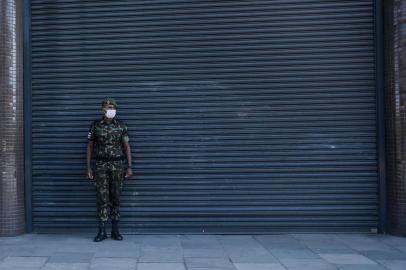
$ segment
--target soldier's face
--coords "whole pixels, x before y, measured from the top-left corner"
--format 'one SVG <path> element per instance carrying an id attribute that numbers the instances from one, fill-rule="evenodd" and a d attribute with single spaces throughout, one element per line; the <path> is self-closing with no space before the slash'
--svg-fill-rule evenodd
<path id="1" fill-rule="evenodd" d="M 102 110 L 104 113 L 108 111 L 107 110 L 111 109 L 112 110 L 116 110 L 115 106 L 111 104 L 107 104 L 106 106 L 105 104 L 102 108 Z"/>

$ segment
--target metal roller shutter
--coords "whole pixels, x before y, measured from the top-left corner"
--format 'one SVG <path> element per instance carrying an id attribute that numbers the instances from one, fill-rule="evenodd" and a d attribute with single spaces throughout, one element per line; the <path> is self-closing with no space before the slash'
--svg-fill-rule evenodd
<path id="1" fill-rule="evenodd" d="M 101 116 L 99 109 L 101 100 L 108 95 L 118 100 L 118 117 L 127 122 L 133 151 L 134 177 L 124 184 L 121 209 L 123 231 L 136 233 L 149 232 L 181 233 L 194 232 L 248 233 L 312 231 L 367 231 L 377 227 L 378 209 L 376 140 L 374 0 L 284 0 L 206 1 L 159 0 L 137 1 L 31 0 L 32 26 L 32 197 L 34 230 L 40 232 L 70 229 L 93 230 L 96 223 L 95 192 L 84 176 L 87 133 L 91 121 Z"/>

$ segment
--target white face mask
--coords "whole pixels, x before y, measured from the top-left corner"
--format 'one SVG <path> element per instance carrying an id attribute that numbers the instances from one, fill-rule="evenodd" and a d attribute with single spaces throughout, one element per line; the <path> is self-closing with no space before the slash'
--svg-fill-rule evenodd
<path id="1" fill-rule="evenodd" d="M 112 119 L 110 118 L 114 118 L 116 114 L 116 110 L 114 109 L 108 109 L 105 113 L 105 115 L 106 117 Z"/>

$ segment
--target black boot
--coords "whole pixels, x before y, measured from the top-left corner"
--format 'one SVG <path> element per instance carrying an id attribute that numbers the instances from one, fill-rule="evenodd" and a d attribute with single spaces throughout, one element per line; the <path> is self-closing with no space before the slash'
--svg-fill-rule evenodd
<path id="1" fill-rule="evenodd" d="M 107 238 L 107 234 L 105 228 L 105 224 L 107 223 L 103 221 L 99 221 L 98 232 L 98 233 L 94 239 L 94 242 L 98 242 L 103 240 Z"/>
<path id="2" fill-rule="evenodd" d="M 112 225 L 111 238 L 115 240 L 123 240 L 123 238 L 121 234 L 119 233 L 118 226 L 118 220 L 112 220 Z"/>

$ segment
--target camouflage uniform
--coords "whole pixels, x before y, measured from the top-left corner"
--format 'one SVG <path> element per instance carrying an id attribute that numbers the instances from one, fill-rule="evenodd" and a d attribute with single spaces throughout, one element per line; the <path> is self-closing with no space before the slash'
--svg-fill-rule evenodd
<path id="1" fill-rule="evenodd" d="M 125 161 L 124 153 L 122 143 L 129 141 L 127 126 L 123 121 L 113 118 L 111 123 L 109 124 L 102 119 L 100 120 L 96 120 L 91 124 L 88 135 L 88 140 L 94 141 L 95 145 L 95 155 L 94 174 L 96 193 L 97 217 L 102 221 L 108 221 L 108 209 L 110 204 L 110 215 L 112 220 L 120 220 L 120 196 L 122 189 L 126 168 L 124 161 Z"/>

